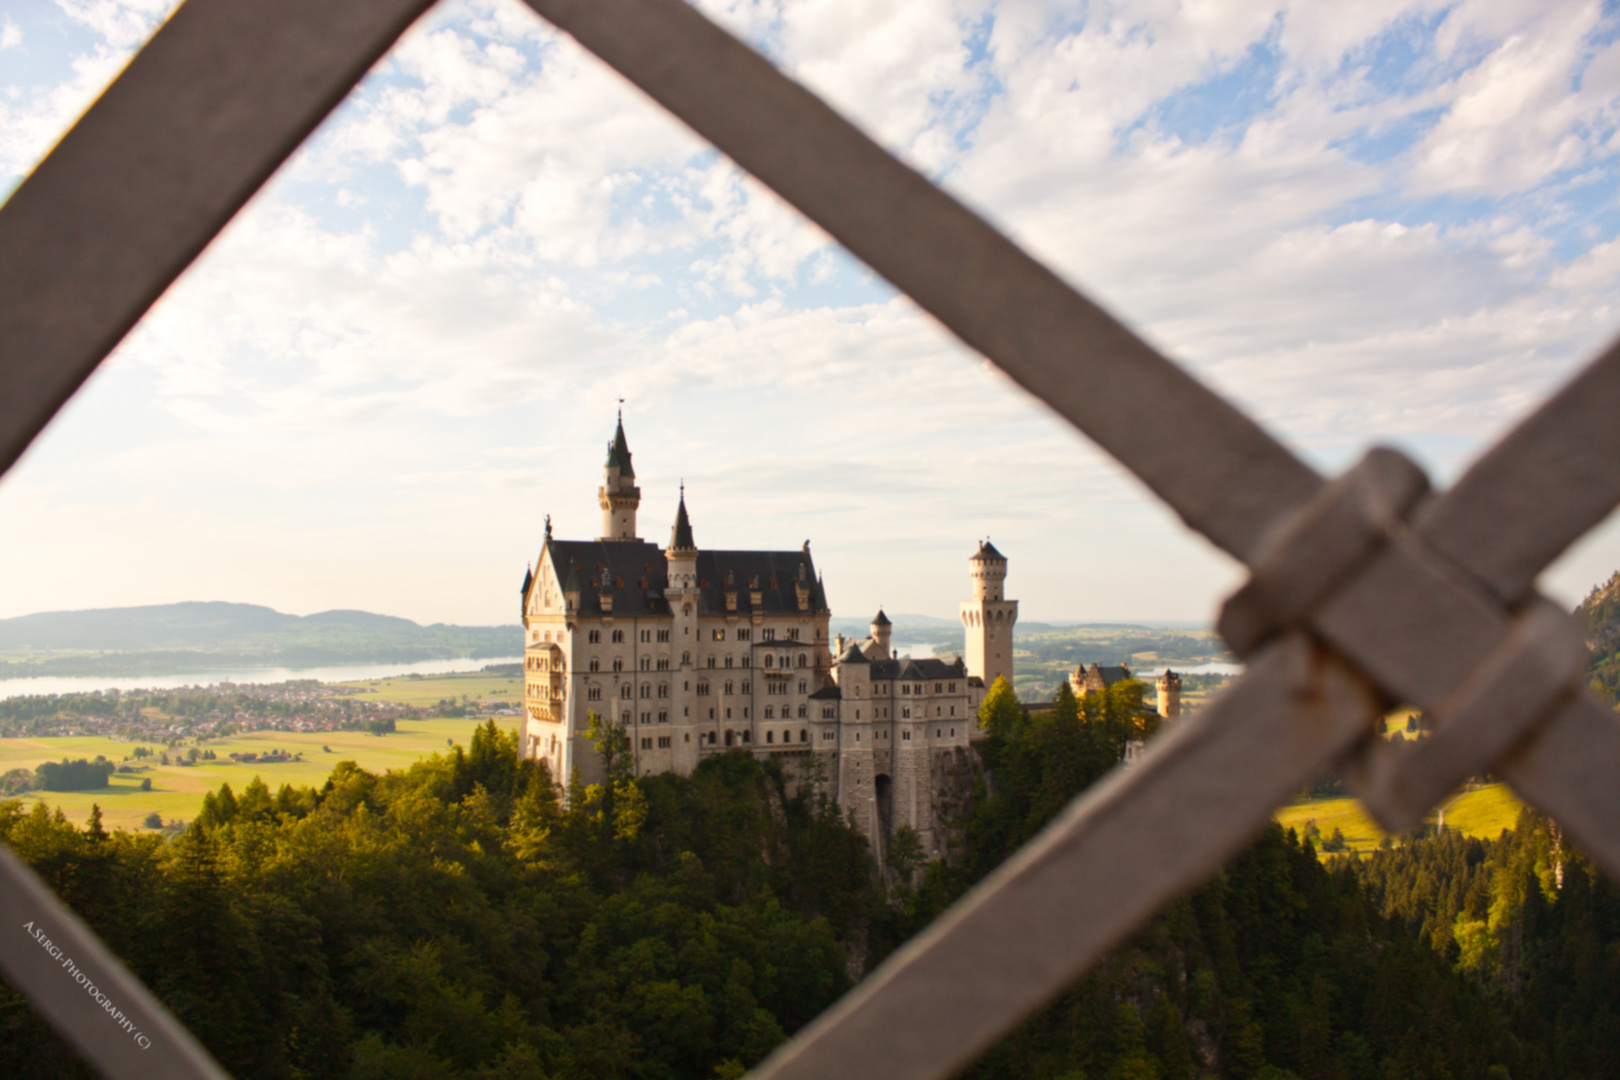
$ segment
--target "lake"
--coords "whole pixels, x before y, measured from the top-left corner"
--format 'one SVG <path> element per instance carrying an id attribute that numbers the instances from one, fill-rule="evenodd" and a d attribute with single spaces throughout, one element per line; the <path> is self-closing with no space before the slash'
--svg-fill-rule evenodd
<path id="1" fill-rule="evenodd" d="M 132 675 L 69 677 L 36 677 L 0 680 L 0 699 L 34 695 L 84 693 L 114 689 L 122 691 L 164 689 L 225 683 L 244 684 L 269 684 L 312 679 L 324 682 L 349 682 L 419 674 L 424 676 L 478 671 L 487 665 L 523 663 L 523 657 L 443 659 L 404 664 L 346 665 L 297 669 L 276 667 L 252 668 L 166 675 Z"/>

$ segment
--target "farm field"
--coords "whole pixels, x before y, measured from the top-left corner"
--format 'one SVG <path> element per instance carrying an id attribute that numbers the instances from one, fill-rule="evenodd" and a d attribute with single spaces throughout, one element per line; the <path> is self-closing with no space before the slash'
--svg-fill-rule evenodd
<path id="1" fill-rule="evenodd" d="M 1303 831 L 1307 822 L 1314 820 L 1323 837 L 1330 836 L 1335 828 L 1342 830 L 1350 850 L 1365 852 L 1376 849 L 1385 836 L 1354 798 L 1346 797 L 1304 801 L 1279 809 L 1274 818 L 1285 827 Z M 1470 836 L 1494 839 L 1505 829 L 1513 828 L 1522 804 L 1505 784 L 1490 784 L 1462 793 L 1444 806 L 1445 822 L 1448 828 Z M 1432 824 L 1436 818 L 1431 814 L 1426 820 Z"/>
<path id="2" fill-rule="evenodd" d="M 432 706 L 443 700 L 460 701 L 464 696 L 471 702 L 507 699 L 515 708 L 520 704 L 523 683 L 520 675 L 495 675 L 478 672 L 425 676 L 403 676 L 341 684 L 332 684 L 334 688 L 352 690 L 343 696 L 364 700 L 394 703 L 412 706 Z"/>
<path id="3" fill-rule="evenodd" d="M 220 759 L 187 766 L 150 764 L 146 772 L 114 774 L 107 788 L 81 792 L 29 792 L 16 797 L 29 809 L 38 801 L 60 808 L 70 820 L 82 825 L 94 804 L 101 806 L 105 827 L 135 829 L 154 810 L 167 821 L 193 819 L 205 794 L 228 782 L 238 792 L 257 776 L 274 791 L 283 784 L 320 786 L 338 761 L 352 760 L 370 771 L 405 768 L 431 754 L 445 751 L 451 742 L 466 746 L 474 729 L 484 719 L 399 720 L 397 733 L 380 736 L 362 732 L 254 732 L 201 743 Z M 66 737 L 62 738 L 0 739 L 0 772 L 19 767 L 32 769 L 43 762 L 104 756 L 121 764 L 137 744 L 160 750 L 156 743 L 133 744 L 102 737 Z M 227 759 L 231 752 L 265 753 L 274 749 L 302 755 L 302 761 L 238 764 Z M 496 722 L 508 731 L 517 730 L 518 717 L 495 717 Z M 139 790 L 143 778 L 152 779 L 153 791 Z M 426 704 L 452 695 L 442 690 Z M 420 683 L 447 683 L 450 679 L 432 678 Z M 500 681 L 483 675 L 486 684 Z M 417 680 L 380 680 L 385 683 Z"/>

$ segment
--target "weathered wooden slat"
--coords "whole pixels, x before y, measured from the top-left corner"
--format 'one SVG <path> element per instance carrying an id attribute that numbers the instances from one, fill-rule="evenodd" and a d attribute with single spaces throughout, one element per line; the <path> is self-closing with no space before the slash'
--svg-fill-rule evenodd
<path id="1" fill-rule="evenodd" d="M 176 1020 L 75 915 L 65 909 L 45 885 L 11 851 L 0 844 L 0 971 L 95 1068 L 110 1080 L 226 1080 L 226 1074 Z"/>
<path id="2" fill-rule="evenodd" d="M 1176 894 L 1201 882 L 1264 827 L 1274 807 L 1367 734 L 1378 711 L 1377 694 L 1335 660 L 1294 634 L 1263 648 L 1241 681 L 1154 745 L 1139 765 L 1116 771 L 1072 804 L 1058 820 L 753 1074 L 759 1080 L 934 1080 L 954 1073 L 1074 979 Z"/>
<path id="3" fill-rule="evenodd" d="M 0 209 L 0 472 L 10 467 L 42 428 L 165 290 L 432 0 L 187 0 Z"/>
<path id="4" fill-rule="evenodd" d="M 1265 432 L 920 174 L 901 163 L 816 97 L 681 0 L 528 0 L 532 8 L 567 32 L 832 235 L 956 334 L 1115 456 L 1177 511 L 1189 525 L 1246 562 L 1266 531 L 1314 495 L 1323 481 Z M 1153 400 L 1156 424 L 1139 423 L 1137 403 Z"/>

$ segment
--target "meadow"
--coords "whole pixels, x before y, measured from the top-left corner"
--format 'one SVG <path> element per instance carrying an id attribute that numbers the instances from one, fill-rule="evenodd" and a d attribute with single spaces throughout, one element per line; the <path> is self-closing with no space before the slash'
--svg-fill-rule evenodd
<path id="1" fill-rule="evenodd" d="M 1280 809 L 1274 817 L 1285 828 L 1293 828 L 1303 833 L 1306 824 L 1313 820 L 1325 839 L 1337 828 L 1341 830 L 1350 850 L 1365 853 L 1376 849 L 1386 835 L 1372 820 L 1353 796 L 1302 801 Z M 1506 829 L 1514 828 L 1522 804 L 1504 783 L 1477 785 L 1442 804 L 1447 829 L 1469 836 L 1495 840 Z M 1435 825 L 1438 816 L 1432 813 L 1425 818 L 1426 824 Z"/>
<path id="2" fill-rule="evenodd" d="M 129 743 L 102 736 L 0 739 L 0 773 L 18 767 L 33 769 L 43 762 L 103 756 L 116 763 L 148 767 L 144 772 L 113 774 L 107 788 L 78 792 L 30 792 L 17 796 L 29 810 L 36 801 L 60 808 L 70 821 L 81 824 L 88 818 L 92 804 L 100 806 L 105 827 L 136 829 L 154 811 L 167 822 L 191 820 L 199 810 L 204 794 L 227 782 L 238 792 L 257 776 L 274 791 L 283 784 L 321 786 L 338 761 L 352 760 L 371 772 L 406 768 L 430 754 L 444 752 L 452 744 L 466 745 L 483 717 L 397 720 L 397 732 L 383 736 L 357 731 L 306 732 L 258 731 L 219 739 L 185 740 L 169 752 L 171 760 L 195 746 L 215 753 L 217 759 L 187 766 L 155 764 L 164 746 L 153 742 Z M 389 678 L 345 685 L 355 698 L 427 707 L 446 700 L 519 702 L 521 678 L 469 672 L 461 675 Z M 301 761 L 237 763 L 228 759 L 230 752 L 264 754 L 277 749 L 302 757 Z M 147 746 L 155 755 L 140 762 L 129 758 L 137 744 Z M 494 717 L 503 730 L 516 731 L 519 717 Z M 141 791 L 142 779 L 151 779 L 152 791 Z"/>

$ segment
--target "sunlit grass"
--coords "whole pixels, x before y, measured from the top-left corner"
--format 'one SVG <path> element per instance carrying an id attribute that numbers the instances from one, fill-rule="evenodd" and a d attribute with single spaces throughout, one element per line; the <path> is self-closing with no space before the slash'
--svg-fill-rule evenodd
<path id="1" fill-rule="evenodd" d="M 129 765 L 152 765 L 146 773 L 114 774 L 108 788 L 79 792 L 32 792 L 19 796 L 29 809 L 36 800 L 62 809 L 69 819 L 82 824 L 94 803 L 101 807 L 106 827 L 136 828 L 154 810 L 166 820 L 189 820 L 196 815 L 204 794 L 227 782 L 238 792 L 257 776 L 274 791 L 283 784 L 321 786 L 338 760 L 354 760 L 368 770 L 402 769 L 435 752 L 444 752 L 451 741 L 466 745 L 480 719 L 399 720 L 397 733 L 379 736 L 363 732 L 258 732 L 203 742 L 200 747 L 214 751 L 219 760 L 202 761 L 191 767 L 156 765 L 156 756 Z M 32 769 L 42 762 L 102 756 L 121 764 L 138 744 L 160 752 L 163 748 L 155 743 L 126 743 L 103 737 L 0 739 L 0 772 L 20 767 Z M 239 764 L 226 759 L 230 752 L 264 753 L 277 749 L 303 754 L 303 761 Z M 515 732 L 520 721 L 515 717 L 496 717 L 498 725 Z M 141 779 L 151 778 L 153 791 L 140 791 Z M 189 746 L 183 745 L 169 755 L 184 754 Z"/>

